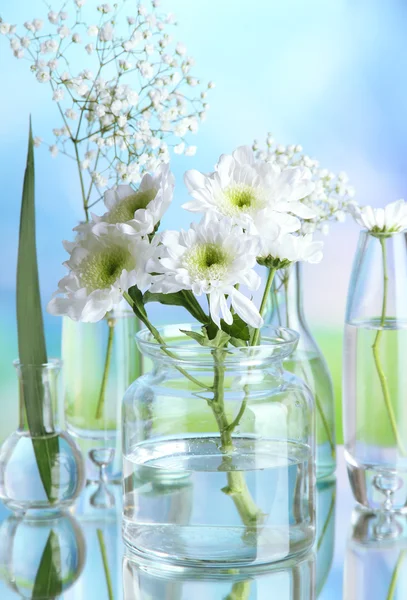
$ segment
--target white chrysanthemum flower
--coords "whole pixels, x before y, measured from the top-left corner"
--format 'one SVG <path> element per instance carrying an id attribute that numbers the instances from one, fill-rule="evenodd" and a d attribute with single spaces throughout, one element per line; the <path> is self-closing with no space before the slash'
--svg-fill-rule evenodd
<path id="1" fill-rule="evenodd" d="M 114 224 L 122 232 L 129 235 L 146 235 L 153 232 L 171 203 L 174 189 L 175 181 L 168 164 L 161 164 L 154 174 L 145 173 L 137 190 L 128 185 L 120 185 L 105 192 L 104 197 L 105 205 L 110 210 L 101 217 L 93 217 L 97 224 L 94 229 L 95 232 L 102 231 L 105 223 Z"/>
<path id="2" fill-rule="evenodd" d="M 87 322 L 95 322 L 100 320 L 121 301 L 123 292 L 136 284 L 143 292 L 149 288 L 151 281 L 151 275 L 147 272 L 146 263 L 155 251 L 155 244 L 151 245 L 147 240 L 122 234 L 114 226 L 106 227 L 103 235 L 94 235 L 88 227 L 79 232 L 77 241 L 72 244 L 66 243 L 65 248 L 70 252 L 70 258 L 65 264 L 69 270 L 69 274 L 60 281 L 57 292 L 49 303 L 47 309 L 51 314 L 68 316 L 72 319 Z"/>
<path id="3" fill-rule="evenodd" d="M 323 257 L 322 248 L 323 250 L 323 242 L 319 241 L 314 241 L 312 234 L 302 235 L 284 233 L 276 238 L 265 235 L 260 237 L 261 245 L 258 261 L 260 264 L 264 264 L 269 267 L 282 268 L 287 267 L 289 264 L 300 261 L 315 264 L 320 262 Z"/>
<path id="4" fill-rule="evenodd" d="M 193 212 L 212 212 L 229 217 L 236 223 L 246 228 L 251 232 L 255 232 L 257 228 L 265 219 L 272 220 L 278 225 L 282 220 L 287 231 L 296 231 L 301 226 L 298 217 L 312 217 L 315 213 L 298 201 L 313 191 L 314 186 L 310 180 L 310 173 L 304 167 L 280 171 L 272 166 L 255 160 L 253 151 L 249 146 L 239 148 L 231 155 L 222 155 L 213 173 L 206 175 L 194 170 L 187 171 L 184 180 L 189 191 L 194 200 L 185 204 L 184 208 Z"/>
<path id="5" fill-rule="evenodd" d="M 162 246 L 157 247 L 158 258 L 150 263 L 150 270 L 158 275 L 153 276 L 152 292 L 171 293 L 181 290 L 192 290 L 196 297 L 206 293 L 209 297 L 210 313 L 213 320 L 220 328 L 220 319 L 224 319 L 226 323 L 232 324 L 233 318 L 230 307 L 248 324 L 256 328 L 260 327 L 263 321 L 256 307 L 236 286 L 245 285 L 251 290 L 257 290 L 262 280 L 254 270 L 258 248 L 257 240 L 243 232 L 240 227 L 227 218 L 216 219 L 207 215 L 201 223 L 194 223 L 188 231 L 165 231 L 161 237 Z"/>
<path id="6" fill-rule="evenodd" d="M 401 199 L 394 202 L 390 203 L 384 208 L 373 208 L 370 206 L 359 207 L 356 205 L 350 205 L 350 211 L 352 215 L 357 223 L 371 232 L 381 234 L 400 232 L 407 229 L 407 202 Z"/>

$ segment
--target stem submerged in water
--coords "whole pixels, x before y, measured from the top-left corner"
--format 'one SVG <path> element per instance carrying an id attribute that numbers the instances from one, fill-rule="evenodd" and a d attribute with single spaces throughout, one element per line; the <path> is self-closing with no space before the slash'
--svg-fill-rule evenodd
<path id="1" fill-rule="evenodd" d="M 383 266 L 383 296 L 381 318 L 380 323 L 381 329 L 378 330 L 372 347 L 374 360 L 382 391 L 385 404 L 388 414 L 392 430 L 394 434 L 395 440 L 401 454 L 404 456 L 406 455 L 406 450 L 397 427 L 397 422 L 392 403 L 387 378 L 382 365 L 380 355 L 380 342 L 383 332 L 383 328 L 385 324 L 387 308 L 388 286 L 388 272 L 387 263 L 386 240 L 382 236 L 380 243 L 382 248 Z"/>
<path id="2" fill-rule="evenodd" d="M 105 362 L 102 380 L 97 408 L 95 416 L 96 419 L 100 419 L 102 417 L 105 399 L 105 396 L 109 373 L 110 368 L 113 345 L 114 337 L 114 330 L 116 322 L 114 318 L 108 317 L 107 322 L 109 328 L 107 345 L 106 352 Z"/>

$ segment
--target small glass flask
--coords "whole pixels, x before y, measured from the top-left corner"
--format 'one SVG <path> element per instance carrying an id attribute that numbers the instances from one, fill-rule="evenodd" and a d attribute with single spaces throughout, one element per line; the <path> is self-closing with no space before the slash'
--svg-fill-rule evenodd
<path id="1" fill-rule="evenodd" d="M 54 360 L 40 366 L 22 365 L 16 361 L 15 365 L 19 381 L 19 428 L 5 440 L 0 451 L 0 500 L 14 512 L 24 512 L 31 510 L 58 510 L 71 505 L 79 495 L 84 484 L 84 468 L 81 454 L 71 436 L 60 429 L 58 405 L 58 379 L 61 367 L 60 361 Z M 36 414 L 42 417 L 33 421 L 26 409 L 26 403 L 37 399 Z M 36 386 L 36 394 L 31 394 L 32 386 Z"/>

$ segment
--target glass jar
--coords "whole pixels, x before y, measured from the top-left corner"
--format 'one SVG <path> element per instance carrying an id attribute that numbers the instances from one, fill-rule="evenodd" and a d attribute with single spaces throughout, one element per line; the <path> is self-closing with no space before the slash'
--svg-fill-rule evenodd
<path id="1" fill-rule="evenodd" d="M 68 592 L 80 576 L 85 562 L 85 543 L 80 526 L 74 518 L 66 512 L 48 518 L 10 517 L 1 524 L 0 531 L 0 576 L 7 584 L 9 588 L 21 598 L 27 598 L 33 600 L 52 600 L 57 597 Z"/>
<path id="2" fill-rule="evenodd" d="M 187 569 L 163 569 L 161 565 L 145 562 L 136 562 L 131 555 L 125 554 L 123 561 L 123 600 L 142 600 L 146 599 L 157 600 L 186 600 L 207 598 L 211 600 L 269 600 L 274 597 L 280 600 L 316 600 L 315 571 L 315 558 L 312 552 L 296 560 L 292 559 L 273 566 L 234 570 L 193 568 Z"/>
<path id="3" fill-rule="evenodd" d="M 165 327 L 160 332 L 165 344 L 157 344 L 148 331 L 139 332 L 137 339 L 141 352 L 152 359 L 155 368 L 132 384 L 124 397 L 123 413 L 124 493 L 124 541 L 139 555 L 185 565 L 198 564 L 227 565 L 263 564 L 285 559 L 305 550 L 312 545 L 315 533 L 314 408 L 312 395 L 302 381 L 283 369 L 283 360 L 295 349 L 299 335 L 291 330 L 263 328 L 260 346 L 221 349 L 199 346 L 179 330 L 191 329 L 198 332 L 199 328 L 184 325 Z"/>
<path id="4" fill-rule="evenodd" d="M 116 310 L 111 312 L 101 321 L 94 323 L 77 322 L 65 317 L 63 321 L 62 346 L 62 358 L 64 365 L 64 396 L 65 418 L 68 431 L 75 437 L 85 459 L 87 481 L 100 485 L 93 499 L 93 504 L 106 506 L 110 503 L 111 493 L 106 488 L 106 483 L 120 483 L 122 470 L 121 439 L 121 404 L 124 393 L 129 386 L 142 372 L 140 355 L 134 343 L 134 337 L 139 329 L 138 321 L 132 312 L 127 310 Z"/>
<path id="5" fill-rule="evenodd" d="M 373 234 L 362 230 L 360 237 L 349 288 L 345 326 L 344 349 L 343 396 L 345 453 L 349 478 L 355 499 L 363 506 L 373 509 L 398 510 L 407 506 L 407 320 L 407 258 L 406 237 L 405 233 L 385 234 Z"/>
<path id="6" fill-rule="evenodd" d="M 54 360 L 41 366 L 15 364 L 19 381 L 19 428 L 5 440 L 0 451 L 0 500 L 12 510 L 24 512 L 28 510 L 57 509 L 71 505 L 79 495 L 84 483 L 84 467 L 80 452 L 71 436 L 60 428 L 58 405 L 58 381 L 61 365 L 60 361 Z M 34 429 L 29 427 L 26 408 L 26 403 L 34 397 L 39 399 L 38 414 L 42 415 L 41 425 Z M 40 394 L 31 395 L 30 390 L 35 385 Z"/>
<path id="7" fill-rule="evenodd" d="M 317 479 L 324 478 L 334 473 L 336 466 L 335 405 L 335 401 L 332 380 L 327 364 L 321 351 L 311 332 L 305 317 L 303 305 L 302 266 L 299 262 L 286 269 L 282 269 L 276 273 L 270 297 L 269 308 L 265 321 L 270 325 L 292 328 L 300 334 L 299 342 L 296 349 L 284 362 L 284 367 L 304 381 L 311 390 L 315 399 L 316 409 L 316 467 Z"/>

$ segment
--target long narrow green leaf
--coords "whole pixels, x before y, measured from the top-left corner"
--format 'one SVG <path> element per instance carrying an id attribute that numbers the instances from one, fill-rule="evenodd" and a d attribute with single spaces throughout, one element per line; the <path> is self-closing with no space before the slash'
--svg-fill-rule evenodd
<path id="1" fill-rule="evenodd" d="M 47 542 L 42 555 L 39 567 L 37 571 L 31 598 L 37 600 L 48 598 L 57 598 L 62 592 L 62 577 L 61 550 L 58 536 L 51 530 L 48 537 Z"/>
<path id="2" fill-rule="evenodd" d="M 56 460 L 59 444 L 58 439 L 46 426 L 44 422 L 44 396 L 45 392 L 40 370 L 26 367 L 31 364 L 37 366 L 47 363 L 47 357 L 39 285 L 36 246 L 35 223 L 35 191 L 33 139 L 30 120 L 28 152 L 24 181 L 20 219 L 19 244 L 17 270 L 17 320 L 19 357 L 20 363 L 23 367 L 23 394 L 28 425 L 30 432 L 33 437 L 33 446 L 41 479 L 49 501 L 53 502 L 55 498 L 52 479 L 52 472 L 57 476 L 57 464 Z"/>

